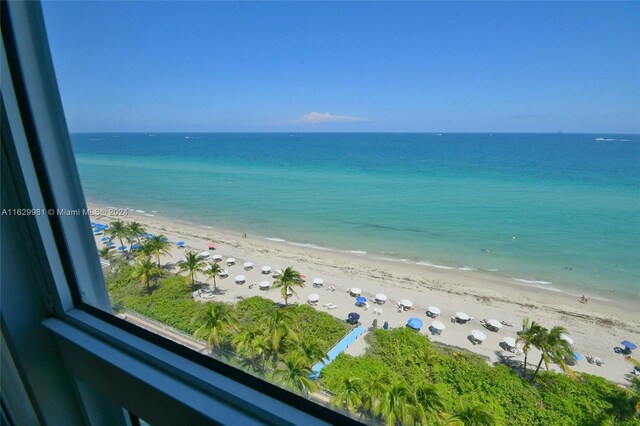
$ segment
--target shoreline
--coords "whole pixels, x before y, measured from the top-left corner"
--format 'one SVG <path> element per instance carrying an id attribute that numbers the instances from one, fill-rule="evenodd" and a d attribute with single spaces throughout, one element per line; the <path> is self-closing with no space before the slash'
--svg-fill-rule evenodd
<path id="1" fill-rule="evenodd" d="M 321 298 L 317 308 L 323 310 L 322 304 L 329 298 L 339 301 L 340 309 L 328 312 L 343 319 L 348 311 L 359 309 L 350 306 L 353 302 L 346 292 L 349 287 L 360 287 L 367 298 L 379 292 L 389 296 L 382 316 L 363 312 L 362 323 L 368 326 L 374 318 L 381 322 L 388 320 L 391 326 L 402 326 L 410 314 L 423 319 L 426 328 L 431 320 L 424 315 L 427 306 L 434 305 L 442 309 L 442 319 L 448 326 L 443 336 L 429 336 L 432 340 L 469 350 L 495 360 L 497 345 L 492 341 L 510 334 L 514 338 L 524 316 L 529 317 L 547 327 L 562 325 L 569 329 L 578 352 L 601 357 L 607 365 L 600 368 L 582 361 L 575 370 L 606 377 L 621 384 L 627 383 L 623 375 L 631 370 L 631 364 L 611 351 L 622 339 L 639 340 L 640 323 L 633 300 L 598 300 L 592 297 L 588 304 L 581 304 L 575 295 L 517 284 L 507 279 L 477 270 L 470 275 L 468 271 L 431 267 L 414 263 L 380 259 L 360 253 L 329 250 L 302 244 L 293 244 L 274 237 L 251 235 L 244 239 L 242 234 L 214 227 L 190 223 L 156 214 L 152 217 L 134 209 L 126 217 L 96 216 L 92 219 L 107 221 L 121 219 L 127 222 L 138 221 L 150 231 L 164 233 L 174 243 L 179 240 L 185 241 L 187 249 L 205 250 L 209 242 L 217 245 L 216 253 L 236 257 L 239 265 L 229 268 L 230 277 L 241 273 L 247 275 L 247 282 L 251 282 L 253 273 L 260 280 L 259 265 L 272 265 L 274 270 L 291 265 L 308 277 L 309 285 L 299 291 L 298 303 L 305 303 L 309 292 L 320 292 Z M 513 324 L 513 328 L 506 327 L 500 335 L 491 336 L 491 344 L 473 346 L 465 339 L 470 327 L 483 329 L 477 322 L 483 318 L 496 318 Z M 279 292 L 261 292 L 233 283 L 233 278 L 225 280 L 222 285 L 229 290 L 222 299 L 234 303 L 238 297 L 247 297 L 256 294 L 278 300 Z M 465 311 L 477 319 L 466 325 L 449 325 L 448 317 L 456 311 Z M 395 302 L 403 298 L 413 300 L 418 309 L 405 313 L 396 313 Z M 315 277 L 322 277 L 326 284 L 336 287 L 336 293 L 328 293 L 323 289 L 315 289 L 309 283 Z M 241 260 L 254 262 L 258 271 L 242 272 Z M 164 260 L 174 263 L 182 256 L 173 245 L 171 257 Z M 90 203 L 91 209 L 102 209 L 106 207 Z M 537 358 L 533 350 L 530 359 Z"/>

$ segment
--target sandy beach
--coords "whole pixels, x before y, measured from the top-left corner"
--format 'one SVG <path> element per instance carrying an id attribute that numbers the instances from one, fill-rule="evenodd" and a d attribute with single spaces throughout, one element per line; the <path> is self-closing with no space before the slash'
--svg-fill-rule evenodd
<path id="1" fill-rule="evenodd" d="M 640 343 L 640 317 L 633 301 L 589 299 L 587 304 L 580 303 L 577 297 L 565 293 L 518 285 L 509 280 L 480 272 L 440 269 L 423 265 L 374 258 L 365 254 L 331 251 L 279 241 L 274 241 L 261 236 L 226 231 L 215 226 L 201 226 L 159 216 L 129 211 L 126 217 L 93 216 L 92 220 L 105 223 L 118 219 L 141 222 L 148 232 L 165 234 L 172 242 L 171 256 L 163 256 L 162 263 L 174 264 L 183 258 L 185 250 L 205 251 L 210 243 L 217 246 L 211 253 L 221 255 L 223 267 L 229 272 L 229 278 L 216 280 L 221 291 L 213 300 L 233 303 L 240 299 L 258 295 L 283 303 L 279 289 L 260 290 L 257 283 L 265 280 L 273 281 L 271 274 L 261 274 L 261 268 L 266 265 L 275 270 L 291 266 L 306 276 L 306 285 L 290 299 L 290 303 L 307 303 L 309 294 L 316 293 L 320 296 L 317 308 L 344 320 L 349 312 L 358 312 L 363 325 L 370 326 L 376 318 L 380 327 L 386 320 L 391 327 L 404 327 L 410 317 L 419 317 L 425 324 L 420 331 L 434 341 L 468 350 L 483 356 L 490 362 L 507 359 L 523 360 L 523 356 L 504 351 L 499 345 L 507 336 L 515 338 L 525 316 L 549 328 L 560 324 L 569 330 L 576 351 L 583 355 L 589 354 L 604 360 L 604 365 L 589 364 L 585 359 L 577 363 L 573 370 L 601 376 L 626 386 L 633 365 L 612 350 L 624 340 Z M 427 306 L 437 306 L 442 311 L 439 320 L 447 326 L 441 335 L 433 336 L 428 329 L 432 319 L 426 316 Z M 348 288 L 360 288 L 369 302 L 369 309 L 355 306 L 355 298 L 348 294 Z M 479 322 L 483 319 L 494 319 L 510 324 L 497 332 L 488 331 Z M 480 330 L 486 334 L 487 340 L 479 346 L 469 340 L 470 330 Z M 363 338 L 359 340 L 345 351 L 357 357 L 367 348 Z M 461 311 L 474 318 L 466 324 L 453 323 L 451 317 Z M 397 302 L 403 299 L 412 300 L 415 309 L 398 312 Z M 376 293 L 384 293 L 388 298 L 384 305 L 372 304 Z M 537 364 L 540 354 L 534 349 L 529 354 L 528 363 Z M 316 288 L 312 285 L 314 278 L 323 278 L 324 287 Z M 247 283 L 240 285 L 233 281 L 236 275 L 244 275 Z M 235 266 L 227 266 L 225 260 L 230 257 L 237 259 Z M 248 272 L 242 265 L 250 261 L 255 265 Z M 176 241 L 185 241 L 185 249 L 176 247 Z M 325 303 L 334 303 L 338 308 L 328 310 Z M 90 205 L 90 209 L 104 209 L 104 206 Z M 100 234 L 95 243 L 102 248 Z"/>

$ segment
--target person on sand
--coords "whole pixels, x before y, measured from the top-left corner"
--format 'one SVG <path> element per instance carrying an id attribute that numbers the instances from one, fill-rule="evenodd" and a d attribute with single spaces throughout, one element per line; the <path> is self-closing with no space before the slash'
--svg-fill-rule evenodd
<path id="1" fill-rule="evenodd" d="M 585 295 L 582 295 L 580 301 L 580 302 L 584 304 L 585 302 L 586 304 L 586 299 Z"/>

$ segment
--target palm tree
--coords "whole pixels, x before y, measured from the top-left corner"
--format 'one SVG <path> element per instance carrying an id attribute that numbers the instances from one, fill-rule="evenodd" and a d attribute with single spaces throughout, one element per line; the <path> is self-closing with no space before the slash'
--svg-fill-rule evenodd
<path id="1" fill-rule="evenodd" d="M 207 347 L 210 353 L 214 349 L 219 352 L 220 348 L 220 334 L 226 331 L 230 332 L 236 330 L 237 322 L 232 306 L 222 303 L 213 303 L 208 307 L 198 316 L 191 321 L 202 324 L 194 333 L 194 338 L 198 339 L 203 337 L 207 337 Z"/>
<path id="2" fill-rule="evenodd" d="M 273 361 L 276 362 L 278 354 L 279 354 L 283 347 L 283 340 L 288 339 L 294 341 L 298 341 L 299 338 L 292 315 L 290 310 L 286 308 L 280 308 L 271 312 L 267 319 L 266 326 L 271 345 L 271 350 L 273 353 Z"/>
<path id="3" fill-rule="evenodd" d="M 440 390 L 436 385 L 430 384 L 421 384 L 414 390 L 413 399 L 415 408 L 416 420 L 421 424 L 430 424 L 434 418 L 444 410 L 444 405 L 442 396 Z"/>
<path id="4" fill-rule="evenodd" d="M 276 370 L 274 374 L 275 378 L 286 387 L 300 393 L 304 393 L 307 397 L 310 392 L 314 392 L 318 390 L 318 386 L 317 382 L 308 377 L 314 373 L 307 364 L 305 359 L 294 354 L 289 355 L 283 361 L 285 368 Z"/>
<path id="5" fill-rule="evenodd" d="M 109 237 L 110 242 L 117 238 L 120 242 L 120 246 L 123 246 L 123 238 L 127 237 L 129 233 L 128 228 L 122 221 L 118 220 L 111 223 L 105 232 Z"/>
<path id="6" fill-rule="evenodd" d="M 247 352 L 252 365 L 254 370 L 258 371 L 257 361 L 256 346 L 256 342 L 260 335 L 260 331 L 256 328 L 245 328 L 242 332 L 235 335 L 233 339 L 237 353 Z"/>
<path id="7" fill-rule="evenodd" d="M 213 278 L 214 284 L 214 292 L 217 292 L 216 279 L 217 275 L 218 277 L 223 270 L 223 269 L 218 263 L 212 262 L 211 264 L 210 262 L 208 269 L 205 270 L 205 274 L 209 277 L 207 278 Z"/>
<path id="8" fill-rule="evenodd" d="M 190 277 L 191 285 L 194 286 L 195 284 L 195 277 L 198 272 L 203 272 L 206 265 L 204 258 L 193 251 L 190 251 L 185 254 L 185 259 L 179 263 L 179 271 L 187 271 L 187 275 Z"/>
<path id="9" fill-rule="evenodd" d="M 556 362 L 560 368 L 574 378 L 576 377 L 574 373 L 565 362 L 565 358 L 573 358 L 574 356 L 572 347 L 567 341 L 562 338 L 562 335 L 568 334 L 566 329 L 561 326 L 556 326 L 549 330 L 545 328 L 541 328 L 535 340 L 534 344 L 541 352 L 541 357 L 533 376 L 530 382 L 534 382 L 543 362 L 548 371 L 550 361 Z"/>
<path id="10" fill-rule="evenodd" d="M 285 300 L 285 305 L 288 305 L 289 291 L 294 295 L 296 294 L 294 288 L 296 286 L 303 287 L 304 285 L 300 273 L 294 270 L 293 267 L 286 267 L 274 282 L 274 287 L 281 288 L 282 295 Z"/>
<path id="11" fill-rule="evenodd" d="M 160 255 L 165 254 L 171 255 L 169 250 L 170 244 L 167 237 L 161 234 L 159 235 L 155 235 L 145 243 L 151 245 L 153 254 L 155 254 L 157 261 L 158 266 L 160 266 Z"/>
<path id="12" fill-rule="evenodd" d="M 363 408 L 368 411 L 372 411 L 380 399 L 384 398 L 392 382 L 391 378 L 385 373 L 379 372 L 371 377 L 366 386 L 363 401 Z"/>
<path id="13" fill-rule="evenodd" d="M 134 221 L 129 224 L 128 227 L 129 232 L 129 236 L 131 240 L 135 240 L 140 247 L 141 245 L 141 238 L 145 233 L 146 232 L 142 225 L 139 223 Z"/>
<path id="14" fill-rule="evenodd" d="M 325 353 L 317 339 L 306 339 L 299 342 L 299 352 L 307 359 L 310 364 L 316 361 L 324 359 L 326 357 L 326 353 Z"/>
<path id="15" fill-rule="evenodd" d="M 145 258 L 151 258 L 155 255 L 155 251 L 154 242 L 150 240 L 148 240 L 143 243 L 137 251 L 137 257 L 138 259 Z M 159 263 L 158 263 L 157 267 L 160 267 Z"/>
<path id="16" fill-rule="evenodd" d="M 492 426 L 496 425 L 496 421 L 488 407 L 480 404 L 475 404 L 473 405 L 465 403 L 461 403 L 458 409 L 450 418 L 451 423 L 455 425 L 468 426 Z"/>
<path id="17" fill-rule="evenodd" d="M 131 272 L 131 277 L 134 278 L 139 279 L 142 284 L 149 288 L 149 278 L 156 278 L 161 272 L 160 268 L 153 262 L 148 258 L 144 258 L 134 266 Z"/>
<path id="18" fill-rule="evenodd" d="M 412 424 L 414 420 L 412 398 L 411 392 L 407 385 L 399 381 L 392 383 L 383 397 L 378 399 L 374 405 L 372 411 L 375 416 L 380 416 L 387 425 L 408 424 Z"/>
<path id="19" fill-rule="evenodd" d="M 111 261 L 115 259 L 115 255 L 112 250 L 111 251 L 109 247 L 105 247 L 98 250 L 98 253 L 100 257 L 108 261 Z"/>
<path id="20" fill-rule="evenodd" d="M 519 335 L 516 340 L 517 344 L 522 344 L 522 349 L 524 354 L 523 375 L 526 378 L 527 361 L 528 353 L 531 347 L 536 345 L 536 342 L 540 334 L 542 328 L 539 324 L 534 321 L 530 321 L 529 318 L 524 317 L 522 325 L 522 329 Z"/>
<path id="21" fill-rule="evenodd" d="M 363 407 L 363 402 L 362 393 L 363 395 L 362 379 L 351 377 L 345 377 L 340 385 L 337 393 L 333 397 L 331 401 L 332 406 L 340 408 L 345 408 L 350 412 L 355 413 Z"/>

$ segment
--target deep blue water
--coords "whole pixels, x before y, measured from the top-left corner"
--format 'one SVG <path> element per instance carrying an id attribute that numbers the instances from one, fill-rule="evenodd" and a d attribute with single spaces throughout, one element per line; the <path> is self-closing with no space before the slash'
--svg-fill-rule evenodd
<path id="1" fill-rule="evenodd" d="M 429 264 L 434 267 L 478 269 L 529 282 L 513 280 L 514 284 L 541 286 L 571 292 L 589 291 L 610 297 L 640 295 L 640 135 L 572 134 L 308 134 L 73 134 L 72 139 L 87 200 L 104 205 L 133 208 L 154 214 L 290 241 L 341 250 L 366 251 L 368 255 Z"/>

